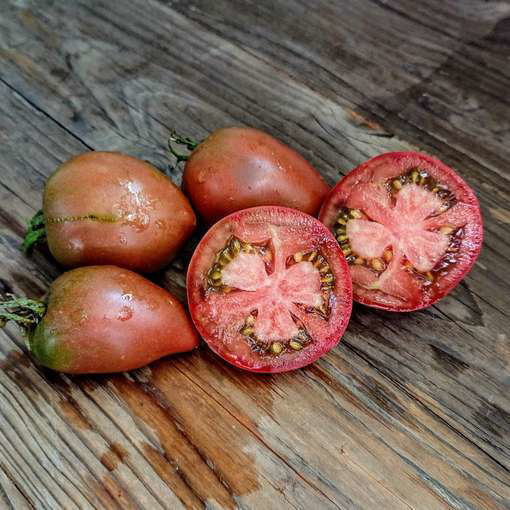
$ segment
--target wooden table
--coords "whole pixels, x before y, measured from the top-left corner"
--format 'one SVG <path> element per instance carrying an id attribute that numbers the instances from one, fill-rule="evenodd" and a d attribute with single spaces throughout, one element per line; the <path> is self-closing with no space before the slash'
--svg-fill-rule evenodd
<path id="1" fill-rule="evenodd" d="M 197 139 L 222 126 L 247 125 L 266 130 L 298 150 L 332 183 L 357 164 L 382 151 L 418 149 L 434 154 L 457 169 L 478 193 L 485 220 L 486 244 L 472 272 L 450 296 L 426 311 L 398 315 L 355 306 L 350 326 L 341 344 L 309 368 L 278 376 L 251 375 L 230 367 L 203 346 L 195 353 L 168 358 L 134 373 L 96 377 L 67 377 L 37 368 L 27 355 L 23 340 L 13 326 L 0 333 L 0 509 L 134 508 L 373 509 L 510 509 L 510 273 L 509 268 L 510 180 L 510 1 L 441 0 L 258 0 L 240 1 L 214 0 L 1 0 L 0 13 L 0 290 L 39 298 L 61 269 L 41 250 L 28 259 L 19 251 L 26 221 L 40 207 L 43 182 L 59 162 L 88 149 L 118 150 L 149 160 L 163 170 L 168 168 L 166 142 L 173 127 Z M 184 273 L 192 246 L 164 274 L 162 284 L 184 299 Z"/>

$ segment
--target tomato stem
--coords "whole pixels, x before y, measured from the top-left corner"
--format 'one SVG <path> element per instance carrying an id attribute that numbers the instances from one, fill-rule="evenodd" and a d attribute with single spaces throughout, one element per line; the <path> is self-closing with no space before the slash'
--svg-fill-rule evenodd
<path id="1" fill-rule="evenodd" d="M 9 321 L 15 322 L 20 328 L 26 334 L 36 326 L 40 322 L 46 311 L 46 304 L 40 301 L 22 297 L 17 298 L 11 295 L 6 295 L 8 296 L 0 301 L 0 328 L 4 327 Z"/>
<path id="2" fill-rule="evenodd" d="M 169 150 L 171 155 L 176 158 L 176 166 L 183 161 L 187 161 L 189 155 L 183 154 L 178 152 L 174 149 L 173 144 L 185 147 L 188 151 L 193 151 L 200 143 L 188 137 L 183 136 L 179 135 L 174 129 L 171 134 L 169 138 L 168 143 Z"/>
<path id="3" fill-rule="evenodd" d="M 44 211 L 40 210 L 29 220 L 27 231 L 22 245 L 23 250 L 26 254 L 30 254 L 33 249 L 36 245 L 44 243 L 46 240 L 46 231 L 43 212 Z"/>

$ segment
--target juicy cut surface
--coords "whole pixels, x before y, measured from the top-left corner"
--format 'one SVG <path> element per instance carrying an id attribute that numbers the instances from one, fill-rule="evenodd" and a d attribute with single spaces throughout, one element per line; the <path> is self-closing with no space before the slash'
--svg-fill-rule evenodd
<path id="1" fill-rule="evenodd" d="M 363 303 L 389 309 L 409 310 L 423 307 L 438 299 L 454 287 L 474 262 L 480 247 L 482 235 L 480 215 L 476 199 L 469 188 L 451 169 L 428 157 L 414 153 L 397 153 L 380 156 L 360 166 L 339 183 L 324 206 L 321 217 L 326 224 L 330 225 L 349 263 L 356 299 Z"/>
<path id="2" fill-rule="evenodd" d="M 193 286 L 198 283 L 190 278 L 198 268 L 202 269 L 196 296 L 200 296 L 199 302 L 192 306 L 192 314 L 199 330 L 213 348 L 225 357 L 257 369 L 283 369 L 287 364 L 309 362 L 328 349 L 339 340 L 350 311 L 349 303 L 350 285 L 347 266 L 336 241 L 318 221 L 308 216 L 289 209 L 269 207 L 251 209 L 249 214 L 244 211 L 225 219 L 210 230 L 197 250 L 197 259 L 193 260 L 188 274 L 191 302 L 196 301 Z"/>

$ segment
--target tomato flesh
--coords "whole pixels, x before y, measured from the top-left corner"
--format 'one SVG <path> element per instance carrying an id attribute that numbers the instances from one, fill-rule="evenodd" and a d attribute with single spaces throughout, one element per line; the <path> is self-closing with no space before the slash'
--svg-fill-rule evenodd
<path id="1" fill-rule="evenodd" d="M 385 153 L 359 166 L 338 183 L 328 196 L 321 210 L 320 219 L 333 231 L 348 261 L 353 282 L 354 299 L 364 304 L 389 310 L 408 311 L 429 306 L 452 290 L 473 265 L 480 250 L 483 236 L 482 222 L 478 202 L 472 190 L 453 170 L 434 158 L 414 152 Z"/>
<path id="2" fill-rule="evenodd" d="M 190 311 L 197 328 L 212 349 L 228 361 L 241 368 L 262 372 L 281 372 L 301 367 L 310 363 L 336 345 L 346 328 L 351 312 L 352 289 L 347 264 L 334 237 L 319 221 L 304 213 L 283 207 L 267 206 L 248 209 L 230 215 L 213 226 L 198 245 L 189 267 L 187 279 Z"/>

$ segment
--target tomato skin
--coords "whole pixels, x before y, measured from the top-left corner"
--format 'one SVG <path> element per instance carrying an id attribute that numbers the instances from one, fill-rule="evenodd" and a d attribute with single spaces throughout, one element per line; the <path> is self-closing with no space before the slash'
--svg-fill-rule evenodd
<path id="1" fill-rule="evenodd" d="M 29 347 L 36 360 L 44 366 L 62 372 L 79 374 L 92 373 L 107 373 L 125 371 L 141 367 L 166 355 L 192 350 L 198 346 L 199 338 L 188 316 L 180 302 L 167 291 L 134 272 L 113 266 L 88 266 L 68 271 L 56 279 L 50 287 L 46 314 L 29 337 Z"/>
<path id="2" fill-rule="evenodd" d="M 352 287 L 347 263 L 334 237 L 317 219 L 294 209 L 275 206 L 262 206 L 239 211 L 224 218 L 211 227 L 199 243 L 188 266 L 187 281 L 188 302 L 192 319 L 199 333 L 213 351 L 225 360 L 240 369 L 258 373 L 276 373 L 285 372 L 301 368 L 315 361 L 338 344 L 347 328 L 352 310 Z M 332 305 L 331 320 L 324 328 L 319 341 L 307 352 L 305 348 L 294 359 L 268 360 L 256 365 L 245 363 L 236 355 L 223 348 L 217 338 L 213 338 L 209 329 L 202 316 L 204 300 L 203 284 L 206 277 L 207 270 L 217 251 L 229 236 L 239 234 L 243 222 L 253 225 L 266 225 L 291 224 L 297 236 L 314 238 L 315 248 L 321 249 L 337 279 L 337 285 L 331 300 Z M 225 303 L 226 310 L 235 305 Z"/>
<path id="3" fill-rule="evenodd" d="M 142 272 L 153 272 L 168 264 L 192 233 L 196 225 L 196 217 L 186 197 L 168 178 L 151 165 L 139 159 L 118 153 L 106 152 L 89 152 L 72 158 L 63 164 L 49 177 L 44 190 L 43 209 L 50 252 L 61 265 L 68 267 L 74 267 L 98 264 L 111 264 Z"/>
<path id="4" fill-rule="evenodd" d="M 236 211 L 256 206 L 269 205 L 276 205 L 295 208 L 311 215 L 316 215 L 329 188 L 317 171 L 300 155 L 292 149 L 266 133 L 252 128 L 225 128 L 216 131 L 203 141 L 192 153 L 186 163 L 183 178 L 183 190 L 190 198 L 195 208 L 209 226 L 221 218 Z"/>
<path id="5" fill-rule="evenodd" d="M 439 279 L 433 290 L 422 296 L 420 301 L 404 305 L 389 304 L 379 302 L 366 296 L 360 296 L 354 284 L 354 300 L 364 305 L 389 311 L 406 312 L 422 309 L 432 305 L 444 297 L 455 288 L 472 268 L 480 252 L 483 241 L 483 221 L 478 200 L 474 192 L 466 182 L 451 168 L 436 158 L 422 153 L 411 151 L 402 151 L 384 153 L 365 162 L 352 170 L 337 183 L 327 196 L 321 208 L 318 219 L 331 229 L 335 223 L 339 210 L 344 207 L 350 194 L 358 185 L 372 181 L 373 177 L 384 173 L 389 178 L 398 175 L 415 166 L 423 167 L 434 178 L 447 185 L 449 190 L 453 192 L 457 200 L 470 208 L 469 222 L 464 226 L 464 236 L 460 244 L 458 260 L 450 269 L 447 276 Z"/>

